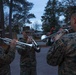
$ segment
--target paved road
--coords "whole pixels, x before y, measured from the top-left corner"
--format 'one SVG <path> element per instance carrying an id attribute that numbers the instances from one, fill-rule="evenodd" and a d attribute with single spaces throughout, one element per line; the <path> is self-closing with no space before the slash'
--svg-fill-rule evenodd
<path id="1" fill-rule="evenodd" d="M 41 47 L 41 52 L 40 53 L 36 53 L 37 63 L 37 75 L 58 75 L 57 72 L 57 67 L 51 66 L 47 64 L 46 60 L 46 56 L 47 52 L 49 49 L 49 47 Z M 20 71 L 19 64 L 19 59 L 20 57 L 16 51 L 16 56 L 14 61 L 13 61 L 11 65 L 11 69 L 12 75 L 19 75 Z M 38 44 L 43 45 L 41 44 L 46 44 L 42 42 L 38 42 Z"/>

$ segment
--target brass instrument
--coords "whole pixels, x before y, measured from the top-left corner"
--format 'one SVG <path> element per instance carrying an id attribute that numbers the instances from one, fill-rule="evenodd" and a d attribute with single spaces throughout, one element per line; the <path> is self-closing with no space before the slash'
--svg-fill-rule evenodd
<path id="1" fill-rule="evenodd" d="M 40 52 L 41 47 L 40 49 L 40 47 L 32 37 L 31 40 L 32 38 L 32 43 L 34 47 L 35 47 L 38 52 Z"/>
<path id="2" fill-rule="evenodd" d="M 52 37 L 57 34 L 55 33 L 53 34 L 52 34 L 48 36 L 47 35 L 43 35 L 41 36 L 41 40 L 45 42 L 47 39 Z"/>
<path id="3" fill-rule="evenodd" d="M 17 42 L 16 45 L 17 48 L 25 48 L 26 46 L 33 47 L 34 47 L 38 50 L 40 50 L 40 48 L 37 43 L 36 43 L 34 39 L 33 40 L 32 38 L 33 42 L 32 44 L 24 43 L 19 41 L 15 41 Z M 4 43 L 8 44 L 9 45 L 12 39 L 8 38 L 1 38 L 0 36 L 0 39 L 4 41 Z"/>
<path id="4" fill-rule="evenodd" d="M 52 41 L 56 41 L 57 40 L 65 34 L 70 32 L 69 31 L 68 29 L 63 29 L 61 30 L 60 30 L 56 33 L 52 34 L 48 36 L 44 35 L 41 36 L 41 40 L 44 41 L 48 39 L 49 38 L 51 38 Z"/>

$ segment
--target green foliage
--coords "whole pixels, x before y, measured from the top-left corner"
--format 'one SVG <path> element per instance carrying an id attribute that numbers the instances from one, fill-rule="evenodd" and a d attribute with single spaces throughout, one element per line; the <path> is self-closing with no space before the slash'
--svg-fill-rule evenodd
<path id="1" fill-rule="evenodd" d="M 9 27 L 8 25 L 5 29 L 5 32 L 9 32 Z"/>
<path id="2" fill-rule="evenodd" d="M 20 26 L 16 25 L 12 27 L 12 32 L 20 33 L 19 32 L 19 27 Z M 8 25 L 5 30 L 5 32 L 9 32 L 9 25 Z"/>
<path id="3" fill-rule="evenodd" d="M 13 25 L 17 25 L 17 23 L 21 23 L 21 25 L 25 25 L 23 24 L 28 23 L 30 24 L 31 23 L 30 18 L 35 18 L 35 16 L 32 12 L 31 14 L 30 11 L 32 8 L 34 4 L 30 2 L 29 2 L 26 0 L 12 0 L 12 4 L 10 4 L 10 1 L 8 0 L 3 0 L 3 1 L 5 5 L 3 6 L 7 6 L 9 9 L 10 5 L 12 5 L 12 21 L 11 22 L 13 27 Z"/>
<path id="4" fill-rule="evenodd" d="M 58 0 L 52 0 L 52 1 L 50 0 L 47 3 L 46 7 L 45 7 L 45 10 L 44 10 L 45 11 L 42 17 L 41 21 L 42 21 L 42 28 L 44 32 L 49 32 L 52 27 L 58 28 L 59 27 L 58 20 L 59 20 L 60 10 L 59 10 L 60 5 L 59 5 L 60 3 L 58 2 Z M 58 27 L 57 26 L 58 26 Z M 57 30 L 57 29 L 56 30 Z"/>
<path id="5" fill-rule="evenodd" d="M 12 19 L 17 19 L 19 23 L 20 21 L 24 26 L 25 23 L 29 23 L 30 24 L 31 23 L 30 18 L 35 18 L 35 15 L 34 14 L 29 12 L 29 10 L 31 10 L 33 6 L 33 3 L 29 2 L 25 0 L 14 0 L 13 7 L 13 12 L 15 12 L 13 16 L 15 17 Z"/>
<path id="6" fill-rule="evenodd" d="M 67 24 L 65 25 L 70 25 L 70 18 L 72 14 L 76 12 L 76 1 L 74 0 L 62 0 L 62 4 L 64 16 L 65 17 L 64 22 Z"/>
<path id="7" fill-rule="evenodd" d="M 75 11 L 76 7 L 76 1 L 74 0 L 60 0 L 62 2 L 59 2 L 59 0 L 49 0 L 48 1 L 44 11 L 41 21 L 42 21 L 42 28 L 44 32 L 49 32 L 52 27 L 54 26 L 56 28 L 56 32 L 58 30 L 60 26 L 59 25 L 59 18 L 62 14 L 65 18 L 64 23 L 69 24 L 70 22 L 70 17 L 72 10 L 75 10 L 74 12 L 76 12 L 76 9 Z M 29 2 L 26 0 L 12 0 L 13 1 L 12 6 L 12 14 L 13 12 L 12 17 L 12 23 L 11 21 L 12 25 L 12 26 L 17 25 L 24 25 L 24 23 L 30 23 L 31 24 L 30 18 L 35 18 L 35 16 L 32 12 L 31 14 L 30 11 L 32 8 L 34 4 L 30 2 Z M 0 3 L 4 5 L 5 6 L 10 7 L 11 4 L 10 3 L 11 0 L 1 0 L 0 1 Z M 0 6 L 2 10 L 4 8 Z M 2 14 L 0 10 L 0 16 Z M 3 3 L 1 3 L 1 1 L 3 1 Z M 75 7 L 75 8 L 71 8 L 71 7 Z M 8 20 L 7 22 L 9 22 L 9 18 Z M 70 7 L 71 9 L 69 12 Z M 9 17 L 9 13 L 8 16 Z M 5 22 L 1 22 L 3 23 Z M 6 21 L 5 23 L 6 25 Z M 7 29 L 8 31 L 8 28 Z"/>
<path id="8" fill-rule="evenodd" d="M 12 29 L 13 32 L 19 33 L 19 26 L 17 25 L 15 25 Z"/>
<path id="9" fill-rule="evenodd" d="M 64 16 L 65 18 L 64 20 L 63 18 L 62 25 L 64 24 L 69 25 L 70 23 L 70 17 L 72 13 L 76 12 L 76 1 L 74 0 L 60 0 L 62 1 L 58 0 L 48 0 L 47 4 L 45 8 L 44 13 L 41 20 L 42 22 L 42 28 L 44 32 L 46 32 L 50 31 L 50 30 L 52 27 L 53 25 L 55 27 L 56 31 L 61 27 L 59 26 L 61 21 L 59 19 L 60 16 Z"/>

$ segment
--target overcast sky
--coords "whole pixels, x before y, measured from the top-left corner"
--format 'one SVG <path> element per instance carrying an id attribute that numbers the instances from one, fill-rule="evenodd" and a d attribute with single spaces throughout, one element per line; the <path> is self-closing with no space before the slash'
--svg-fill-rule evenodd
<path id="1" fill-rule="evenodd" d="M 33 22 L 38 21 L 36 22 L 40 22 L 41 18 L 42 14 L 43 15 L 46 4 L 48 0 L 29 0 L 31 1 L 28 0 L 28 1 L 33 3 L 34 5 L 32 9 L 31 8 L 30 12 L 35 14 L 36 18 L 30 20 Z"/>
<path id="2" fill-rule="evenodd" d="M 31 1 L 28 0 L 28 1 L 33 3 L 34 5 L 32 9 L 31 8 L 30 12 L 35 14 L 36 18 L 32 19 L 31 18 L 32 24 L 33 26 L 33 23 L 37 22 L 41 24 L 41 16 L 43 16 L 44 10 L 46 5 L 48 1 L 49 0 L 29 0 Z M 61 15 L 60 20 L 64 19 L 64 16 L 62 16 Z M 40 30 L 41 28 L 43 26 L 40 26 Z M 60 1 L 61 1 L 62 0 L 60 0 Z"/>
<path id="3" fill-rule="evenodd" d="M 28 0 L 26 1 L 31 2 L 35 5 L 33 7 L 29 12 L 34 14 L 36 17 L 36 18 L 31 19 L 32 23 L 32 24 L 36 22 L 40 23 L 41 25 L 41 16 L 43 16 L 44 11 L 46 4 L 48 1 L 49 0 Z M 5 10 L 8 12 L 10 10 Z M 28 25 L 28 24 L 27 23 L 27 25 Z"/>

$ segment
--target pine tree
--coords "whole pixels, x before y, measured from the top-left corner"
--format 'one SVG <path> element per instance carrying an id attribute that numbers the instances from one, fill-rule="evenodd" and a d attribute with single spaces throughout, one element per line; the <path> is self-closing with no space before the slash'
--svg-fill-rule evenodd
<path id="1" fill-rule="evenodd" d="M 60 27 L 58 23 L 60 12 L 59 7 L 60 9 L 60 2 L 57 1 L 59 0 L 49 0 L 47 3 L 47 4 L 45 8 L 44 13 L 41 20 L 42 22 L 42 28 L 44 32 L 49 32 L 53 26 L 54 28 L 55 26 L 55 30 L 56 32 L 59 28 Z"/>
<path id="2" fill-rule="evenodd" d="M 16 21 L 22 23 L 22 25 L 25 23 L 31 23 L 30 18 L 35 18 L 35 15 L 29 12 L 32 8 L 33 7 L 33 3 L 29 2 L 26 0 L 14 0 L 15 3 L 14 4 L 13 3 L 14 7 L 13 11 L 16 12 L 13 16 L 14 17 L 13 21 Z"/>
<path id="3" fill-rule="evenodd" d="M 8 23 L 9 25 L 9 29 L 10 35 L 12 38 L 11 34 L 12 36 L 12 29 L 11 28 L 15 25 L 23 25 L 25 23 L 31 23 L 30 18 L 35 18 L 35 15 L 29 12 L 32 8 L 33 7 L 33 3 L 29 2 L 26 0 L 3 0 L 3 5 L 8 7 L 9 8 L 11 9 L 9 13 L 8 11 L 9 16 L 8 17 L 10 18 L 8 22 L 10 23 Z M 3 7 L 2 8 L 3 10 Z M 12 8 L 10 8 L 10 7 L 11 7 Z M 5 14 L 5 13 L 4 12 L 4 14 Z M 10 20 L 11 20 L 11 21 L 10 22 Z M 3 23 L 4 23 L 4 22 L 3 21 Z M 6 26 L 7 26 L 7 25 L 6 24 Z"/>
<path id="4" fill-rule="evenodd" d="M 3 6 L 3 2 L 4 1 L 0 0 L 0 37 L 5 37 L 5 33 L 4 35 L 5 32 L 4 25 L 4 15 Z"/>
<path id="5" fill-rule="evenodd" d="M 70 18 L 73 12 L 74 14 L 76 11 L 76 1 L 74 0 L 62 0 L 62 5 L 64 8 L 64 12 L 63 10 L 64 14 L 64 18 L 65 17 L 64 21 L 66 25 L 70 25 Z"/>

